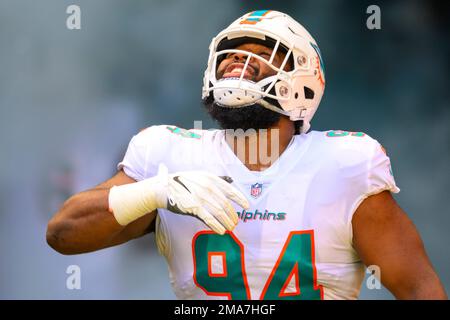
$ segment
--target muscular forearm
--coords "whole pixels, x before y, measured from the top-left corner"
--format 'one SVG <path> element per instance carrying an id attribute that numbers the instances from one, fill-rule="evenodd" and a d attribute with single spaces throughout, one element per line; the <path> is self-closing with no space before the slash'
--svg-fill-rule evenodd
<path id="1" fill-rule="evenodd" d="M 115 236 L 121 232 L 123 228 L 108 210 L 108 199 L 109 187 L 102 189 L 95 189 L 79 193 L 73 196 L 66 201 L 63 206 L 49 222 L 47 232 L 47 241 L 52 248 L 61 253 L 66 254 L 75 254 L 97 250 L 108 246 Z"/>
<path id="2" fill-rule="evenodd" d="M 448 299 L 447 295 L 443 286 L 436 274 L 433 270 L 426 270 L 417 274 L 417 276 L 406 281 L 400 281 L 394 286 L 390 285 L 390 291 L 394 294 L 397 299 L 406 300 L 444 300 Z M 405 277 L 408 277 L 407 273 Z"/>
<path id="3" fill-rule="evenodd" d="M 407 300 L 447 300 L 448 298 L 443 288 L 435 288 L 431 290 L 427 288 L 423 288 L 423 289 L 412 291 L 408 293 L 401 297 L 398 297 L 398 299 Z"/>

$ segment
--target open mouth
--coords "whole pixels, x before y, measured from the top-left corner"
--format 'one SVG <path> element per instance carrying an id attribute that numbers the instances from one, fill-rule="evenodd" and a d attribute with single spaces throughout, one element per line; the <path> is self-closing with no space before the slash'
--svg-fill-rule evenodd
<path id="1" fill-rule="evenodd" d="M 231 63 L 225 70 L 223 75 L 222 78 L 239 78 L 241 75 L 245 65 L 244 63 Z M 248 65 L 244 73 L 243 78 L 248 79 L 252 79 L 256 74 L 255 69 L 250 65 Z"/>

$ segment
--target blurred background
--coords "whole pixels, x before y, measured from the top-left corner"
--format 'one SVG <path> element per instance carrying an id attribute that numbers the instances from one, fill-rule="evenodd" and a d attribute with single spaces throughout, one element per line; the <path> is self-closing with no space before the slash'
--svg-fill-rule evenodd
<path id="1" fill-rule="evenodd" d="M 447 202 L 450 188 L 449 162 L 450 158 L 449 14 L 444 1 L 340 1 L 336 0 L 268 1 L 155 0 L 151 1 L 88 0 L 0 0 L 0 299 L 174 299 L 165 262 L 156 250 L 152 234 L 122 246 L 84 255 L 62 256 L 48 247 L 45 240 L 46 223 L 68 196 L 97 184 L 113 175 L 131 137 L 142 128 L 156 124 L 171 124 L 191 128 L 194 120 L 202 120 L 204 128 L 217 127 L 202 110 L 201 99 L 202 76 L 206 66 L 209 42 L 221 29 L 246 12 L 259 9 L 272 9 L 286 12 L 302 23 L 317 40 L 325 61 L 327 84 L 324 97 L 312 124 L 314 130 L 340 129 L 365 132 L 384 144 L 391 159 L 397 183 L 402 191 L 395 197 L 419 229 L 432 262 L 448 291 L 450 287 L 450 258 L 448 246 L 450 242 L 450 210 Z M 66 270 L 71 264 L 81 267 L 81 290 L 67 290 L 66 285 Z M 67 6 L 75 4 L 81 8 L 81 30 L 70 30 L 66 28 Z M 366 8 L 375 3 L 381 8 L 381 30 L 368 30 Z M 387 290 L 370 290 L 362 283 L 361 299 L 393 299 Z"/>

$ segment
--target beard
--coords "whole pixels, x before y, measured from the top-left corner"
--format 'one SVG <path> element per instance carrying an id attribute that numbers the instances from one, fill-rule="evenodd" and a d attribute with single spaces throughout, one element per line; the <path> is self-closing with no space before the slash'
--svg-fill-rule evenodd
<path id="1" fill-rule="evenodd" d="M 271 110 L 265 108 L 261 105 L 256 103 L 256 104 L 238 108 L 233 108 L 223 107 L 215 103 L 213 98 L 210 97 L 202 101 L 209 115 L 219 124 L 222 129 L 232 129 L 234 130 L 241 129 L 245 131 L 249 129 L 267 129 L 273 127 L 280 119 L 282 115 Z"/>

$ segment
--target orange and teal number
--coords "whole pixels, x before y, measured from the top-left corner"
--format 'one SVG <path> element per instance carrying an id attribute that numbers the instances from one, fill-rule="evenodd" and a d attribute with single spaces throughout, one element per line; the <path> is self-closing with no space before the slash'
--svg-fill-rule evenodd
<path id="1" fill-rule="evenodd" d="M 194 274 L 194 281 L 207 295 L 226 296 L 230 299 L 237 299 L 242 300 L 251 298 L 248 286 L 244 262 L 244 247 L 234 234 L 228 233 L 222 236 L 209 231 L 197 233 L 193 240 Z M 323 298 L 322 287 L 316 284 L 316 271 L 314 263 L 314 254 L 313 231 L 295 231 L 290 233 L 281 253 L 263 289 L 260 299 L 319 300 Z M 212 276 L 209 272 L 210 252 L 223 252 L 224 262 L 227 271 L 226 275 Z M 296 290 L 288 292 L 284 291 L 290 280 L 294 281 Z"/>
<path id="2" fill-rule="evenodd" d="M 327 138 L 328 137 L 343 137 L 347 136 L 360 137 L 364 137 L 365 135 L 365 133 L 361 132 L 353 132 L 338 130 L 331 130 L 326 133 Z"/>
<path id="3" fill-rule="evenodd" d="M 322 288 L 316 284 L 316 273 L 314 259 L 314 247 L 312 242 L 313 235 L 312 231 L 298 231 L 290 233 L 288 238 L 275 266 L 264 288 L 261 296 L 261 300 L 273 300 L 277 299 L 300 300 L 321 300 L 322 296 Z M 295 289 L 293 292 L 285 293 L 285 288 L 291 278 L 295 284 Z"/>
<path id="4" fill-rule="evenodd" d="M 234 237 L 228 233 L 222 236 L 213 232 L 208 231 L 199 233 L 194 237 L 193 242 L 194 270 L 194 279 L 197 285 L 205 291 L 208 295 L 223 296 L 228 296 L 229 299 L 236 300 L 244 300 L 249 298 L 249 290 L 246 281 L 245 271 L 243 267 L 244 261 L 242 244 Z M 226 267 L 227 272 L 225 276 L 211 276 L 209 270 L 211 261 L 209 261 L 210 257 L 209 252 L 222 252 L 225 260 L 223 263 Z"/>

